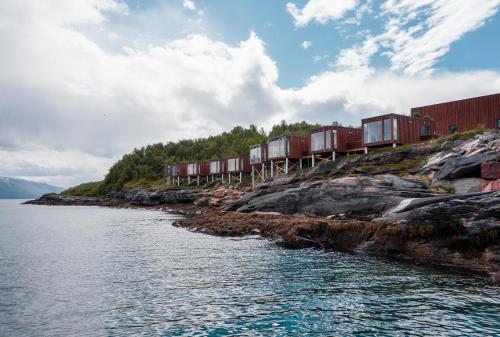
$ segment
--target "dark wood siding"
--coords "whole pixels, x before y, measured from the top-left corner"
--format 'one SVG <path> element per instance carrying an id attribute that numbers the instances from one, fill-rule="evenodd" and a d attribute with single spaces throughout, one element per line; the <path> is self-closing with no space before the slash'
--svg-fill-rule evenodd
<path id="1" fill-rule="evenodd" d="M 174 164 L 176 165 L 172 165 L 172 167 L 174 166 L 176 167 L 175 174 L 171 175 L 174 177 L 178 177 L 183 178 L 187 177 L 187 164 Z"/>
<path id="2" fill-rule="evenodd" d="M 482 125 L 491 129 L 499 127 L 497 124 L 500 119 L 500 94 L 490 95 L 455 101 L 413 108 L 411 110 L 412 116 L 418 114 L 431 117 L 436 123 L 436 130 L 439 135 L 445 135 L 450 133 L 450 126 L 454 124 L 457 128 L 456 132 L 462 132 L 475 129 Z"/>

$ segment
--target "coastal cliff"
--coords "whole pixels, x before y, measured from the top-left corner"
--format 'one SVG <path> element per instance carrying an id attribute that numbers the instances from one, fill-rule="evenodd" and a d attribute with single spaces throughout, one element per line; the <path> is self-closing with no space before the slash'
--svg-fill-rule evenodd
<path id="1" fill-rule="evenodd" d="M 443 142 L 431 142 L 363 155 L 346 157 L 336 162 L 327 162 L 306 171 L 267 179 L 254 189 L 232 186 L 154 190 L 141 188 L 126 190 L 96 198 L 50 194 L 29 203 L 55 205 L 95 205 L 115 207 L 149 207 L 174 209 L 186 216 L 175 225 L 212 235 L 229 236 L 260 235 L 281 245 L 292 248 L 313 247 L 394 258 L 441 266 L 449 266 L 488 275 L 496 282 L 500 282 L 500 191 L 487 191 L 488 182 L 481 178 L 480 169 L 482 164 L 500 162 L 500 138 L 498 132 L 488 132 L 469 139 L 460 139 Z"/>

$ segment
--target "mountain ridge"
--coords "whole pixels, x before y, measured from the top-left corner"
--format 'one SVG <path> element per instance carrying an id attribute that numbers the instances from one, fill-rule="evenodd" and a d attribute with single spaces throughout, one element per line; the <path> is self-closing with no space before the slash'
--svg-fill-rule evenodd
<path id="1" fill-rule="evenodd" d="M 36 198 L 46 193 L 50 193 L 54 192 L 58 193 L 62 191 L 63 188 L 44 183 L 41 183 L 22 179 L 7 177 L 0 177 L 0 199 L 25 199 Z"/>

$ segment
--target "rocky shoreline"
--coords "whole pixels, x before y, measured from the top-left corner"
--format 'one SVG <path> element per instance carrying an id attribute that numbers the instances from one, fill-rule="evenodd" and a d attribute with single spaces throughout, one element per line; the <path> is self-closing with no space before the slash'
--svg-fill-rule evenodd
<path id="1" fill-rule="evenodd" d="M 466 189 L 464 193 L 445 192 L 430 188 L 434 184 L 454 184 L 463 187 L 463 179 L 467 179 L 468 184 L 481 182 L 477 176 L 478 168 L 483 162 L 497 162 L 500 158 L 500 144 L 498 133 L 487 133 L 470 140 L 444 144 L 419 145 L 404 150 L 342 160 L 336 163 L 326 163 L 308 171 L 267 180 L 254 189 L 220 186 L 216 188 L 200 190 L 190 189 L 169 189 L 158 191 L 139 188 L 120 192 L 100 198 L 77 197 L 49 194 L 27 203 L 49 205 L 69 205 L 160 208 L 181 213 L 185 217 L 174 224 L 193 231 L 220 236 L 257 235 L 289 248 L 311 247 L 406 260 L 424 264 L 457 268 L 489 276 L 495 282 L 500 282 L 500 191 L 483 192 L 475 187 Z M 424 152 L 428 157 L 411 177 L 366 172 L 368 162 L 374 162 L 377 168 L 419 158 Z"/>

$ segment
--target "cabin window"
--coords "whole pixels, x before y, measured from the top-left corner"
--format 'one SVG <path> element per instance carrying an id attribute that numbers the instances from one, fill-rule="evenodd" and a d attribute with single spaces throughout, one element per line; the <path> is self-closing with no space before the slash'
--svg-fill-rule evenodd
<path id="1" fill-rule="evenodd" d="M 230 159 L 228 159 L 228 171 L 232 172 L 240 170 L 239 165 L 240 164 L 238 159 L 234 158 Z"/>
<path id="2" fill-rule="evenodd" d="M 210 163 L 210 173 L 212 174 L 216 174 L 221 172 L 220 161 L 214 161 Z"/>
<path id="3" fill-rule="evenodd" d="M 457 126 L 454 124 L 450 125 L 449 126 L 449 133 L 452 134 L 456 133 L 458 130 Z"/>
<path id="4" fill-rule="evenodd" d="M 286 138 L 281 138 L 268 142 L 268 157 L 269 159 L 273 158 L 277 158 L 286 157 L 287 155 L 288 143 Z"/>
<path id="5" fill-rule="evenodd" d="M 337 149 L 338 140 L 337 135 L 337 130 L 333 130 L 332 133 L 333 131 L 333 142 L 332 147 L 333 149 Z M 331 139 L 330 138 L 330 143 L 332 143 Z M 329 136 L 331 137 L 330 134 Z"/>
<path id="6" fill-rule="evenodd" d="M 177 170 L 178 172 L 177 167 L 178 166 L 173 166 L 171 169 L 171 175 L 175 177 L 176 176 L 178 175 Z"/>
<path id="7" fill-rule="evenodd" d="M 390 141 L 391 139 L 391 119 L 385 119 L 384 122 L 384 141 Z"/>
<path id="8" fill-rule="evenodd" d="M 332 132 L 338 132 L 334 130 L 332 131 L 328 130 L 325 135 L 325 142 L 326 146 L 324 146 L 328 149 L 330 149 L 332 145 Z M 333 148 L 336 148 L 337 146 L 337 144 L 335 143 L 333 144 Z M 335 137 L 334 140 L 335 141 Z"/>
<path id="9" fill-rule="evenodd" d="M 198 164 L 188 164 L 188 175 L 194 175 L 198 174 L 197 165 Z"/>
<path id="10" fill-rule="evenodd" d="M 382 140 L 382 121 L 374 121 L 376 122 L 372 122 L 364 124 L 364 143 L 368 144 L 370 143 L 381 142 Z"/>
<path id="11" fill-rule="evenodd" d="M 500 128 L 500 119 L 498 119 L 497 122 L 497 128 Z"/>
<path id="12" fill-rule="evenodd" d="M 262 157 L 262 153 L 261 148 L 260 146 L 252 148 L 251 147 L 250 154 L 250 163 L 253 164 L 257 163 L 261 163 L 263 159 Z"/>
<path id="13" fill-rule="evenodd" d="M 326 150 L 325 149 L 325 132 L 317 132 L 311 134 L 311 148 L 313 152 Z M 329 132 L 326 133 L 329 134 Z"/>
<path id="14" fill-rule="evenodd" d="M 396 141 L 398 140 L 398 121 L 397 119 L 393 119 L 392 121 L 393 125 L 393 140 Z"/>

